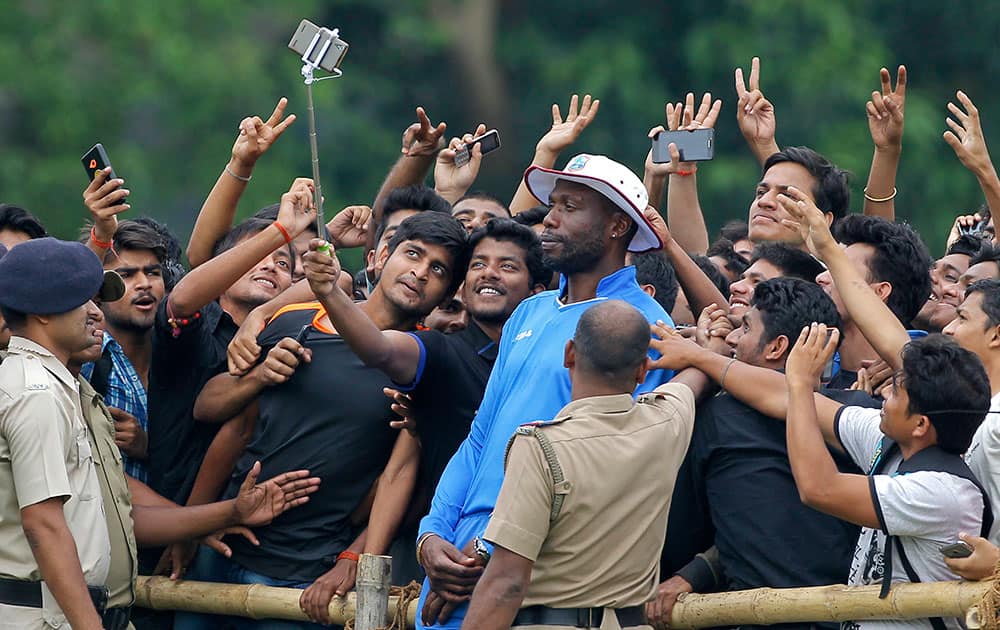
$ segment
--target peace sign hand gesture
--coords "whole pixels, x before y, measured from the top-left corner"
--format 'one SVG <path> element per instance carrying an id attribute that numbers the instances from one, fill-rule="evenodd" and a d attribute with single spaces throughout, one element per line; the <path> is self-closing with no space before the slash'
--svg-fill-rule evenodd
<path id="1" fill-rule="evenodd" d="M 251 169 L 255 163 L 296 119 L 294 113 L 284 118 L 284 112 L 288 102 L 286 98 L 281 97 L 268 120 L 264 121 L 258 116 L 244 118 L 239 125 L 239 134 L 233 146 L 232 153 L 232 159 Z"/>
<path id="2" fill-rule="evenodd" d="M 880 70 L 881 86 L 881 92 L 877 91 L 872 92 L 871 100 L 867 102 L 866 108 L 869 127 L 875 147 L 880 150 L 897 150 L 901 149 L 904 121 L 904 111 L 907 77 L 906 66 L 900 65 L 897 70 L 896 88 L 892 90 L 890 73 L 885 67 Z"/>
<path id="3" fill-rule="evenodd" d="M 766 99 L 760 88 L 760 61 L 758 57 L 752 57 L 749 85 L 745 84 L 742 68 L 735 69 L 735 86 L 738 99 L 737 106 L 737 122 L 742 134 L 759 160 L 763 162 L 769 155 L 778 150 L 775 140 L 776 128 L 776 120 L 774 108 L 771 102 Z"/>

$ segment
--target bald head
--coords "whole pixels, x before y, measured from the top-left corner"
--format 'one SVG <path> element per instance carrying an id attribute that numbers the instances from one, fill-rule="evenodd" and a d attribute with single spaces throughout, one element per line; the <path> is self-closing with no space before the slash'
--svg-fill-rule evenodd
<path id="1" fill-rule="evenodd" d="M 650 337 L 649 323 L 638 310 L 626 302 L 619 300 L 612 300 L 597 304 L 586 311 L 580 318 L 573 339 L 578 368 L 586 373 L 612 381 L 630 382 L 632 390 L 636 371 L 644 362 L 648 352 Z"/>

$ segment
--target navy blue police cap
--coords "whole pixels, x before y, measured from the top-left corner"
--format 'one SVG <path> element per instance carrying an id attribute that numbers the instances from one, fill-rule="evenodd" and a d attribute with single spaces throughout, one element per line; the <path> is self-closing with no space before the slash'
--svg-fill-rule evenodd
<path id="1" fill-rule="evenodd" d="M 125 290 L 122 278 L 113 272 L 106 273 L 96 254 L 81 243 L 62 241 L 49 236 L 24 242 L 12 248 L 0 258 L 0 305 L 20 312 L 34 314 L 57 314 L 70 311 L 97 297 L 105 301 L 113 301 L 121 298 Z"/>

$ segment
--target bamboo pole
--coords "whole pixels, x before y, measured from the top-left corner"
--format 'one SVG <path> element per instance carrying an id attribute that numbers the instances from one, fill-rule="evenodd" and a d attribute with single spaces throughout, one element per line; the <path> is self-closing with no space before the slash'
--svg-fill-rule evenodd
<path id="1" fill-rule="evenodd" d="M 391 557 L 371 554 L 362 554 L 359 563 L 356 583 L 357 599 L 357 606 L 355 624 L 356 630 L 375 630 L 387 626 L 389 622 L 389 594 L 391 566 Z"/>
<path id="2" fill-rule="evenodd" d="M 869 619 L 911 619 L 935 616 L 965 618 L 968 611 L 978 605 L 984 593 L 993 586 L 991 581 L 973 582 L 902 583 L 894 585 L 886 599 L 879 599 L 879 586 L 851 587 L 841 585 L 788 589 L 758 589 L 723 593 L 682 595 L 674 606 L 670 626 L 675 629 L 755 624 L 764 625 L 791 622 L 843 621 Z M 297 607 L 301 590 L 253 585 L 237 585 L 179 581 L 173 582 L 166 578 L 140 576 L 138 580 L 136 605 L 151 608 L 235 615 L 257 619 L 266 618 L 306 620 L 306 615 Z M 335 624 L 342 624 L 355 616 L 356 598 L 352 592 L 345 598 L 332 598 L 329 615 Z M 407 613 L 407 627 L 414 628 L 418 602 L 410 602 Z M 397 597 L 389 597 L 389 608 L 397 606 Z"/>

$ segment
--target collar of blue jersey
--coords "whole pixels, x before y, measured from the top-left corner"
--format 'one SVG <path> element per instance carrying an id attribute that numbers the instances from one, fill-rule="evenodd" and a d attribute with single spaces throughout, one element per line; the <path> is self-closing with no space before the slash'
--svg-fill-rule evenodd
<path id="1" fill-rule="evenodd" d="M 634 288 L 638 289 L 634 266 L 630 265 L 624 267 L 600 280 L 597 287 L 596 295 L 597 299 L 621 296 L 626 289 Z M 562 301 L 562 296 L 566 293 L 566 289 L 568 282 L 565 275 L 560 275 L 559 289 L 556 298 L 561 306 L 565 305 Z"/>

